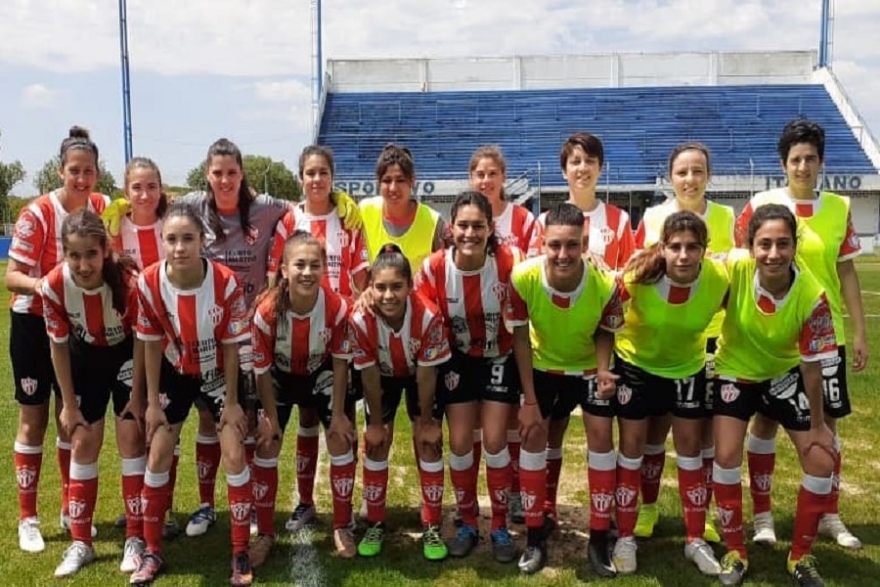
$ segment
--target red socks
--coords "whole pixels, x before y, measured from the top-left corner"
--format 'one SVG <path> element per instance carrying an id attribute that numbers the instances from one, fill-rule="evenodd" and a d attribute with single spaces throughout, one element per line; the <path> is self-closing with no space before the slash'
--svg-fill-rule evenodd
<path id="1" fill-rule="evenodd" d="M 20 520 L 32 517 L 37 517 L 37 494 L 41 468 L 43 446 L 30 446 L 22 444 L 16 441 L 14 445 L 14 464 L 16 472 L 20 513 Z"/>

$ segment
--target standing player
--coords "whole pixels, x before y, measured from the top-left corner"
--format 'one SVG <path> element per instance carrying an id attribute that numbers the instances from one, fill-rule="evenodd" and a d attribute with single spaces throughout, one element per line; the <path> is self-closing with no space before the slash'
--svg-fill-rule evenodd
<path id="1" fill-rule="evenodd" d="M 422 496 L 423 554 L 426 560 L 444 560 L 449 552 L 440 532 L 444 485 L 442 453 L 442 433 L 435 401 L 438 366 L 448 361 L 451 355 L 447 331 L 442 316 L 434 305 L 414 293 L 410 263 L 396 245 L 388 245 L 377 257 L 371 267 L 368 294 L 373 297 L 373 311 L 356 310 L 350 317 L 349 326 L 353 344 L 354 368 L 361 372 L 367 412 L 367 425 L 364 435 L 365 455 L 363 471 L 364 493 L 366 497 L 368 529 L 358 547 L 358 554 L 367 557 L 377 556 L 381 552 L 385 531 L 385 511 L 388 480 L 388 456 L 394 436 L 394 421 L 401 397 L 405 392 L 407 413 L 410 419 L 416 452 Z"/>
<path id="2" fill-rule="evenodd" d="M 188 194 L 178 199 L 193 206 L 201 218 L 207 219 L 205 249 L 207 257 L 233 270 L 242 288 L 247 309 L 252 308 L 257 294 L 266 286 L 267 267 L 273 232 L 279 220 L 289 208 L 290 203 L 272 198 L 266 194 L 254 195 L 244 174 L 242 154 L 238 147 L 228 139 L 220 138 L 209 147 L 206 163 L 207 191 Z M 196 460 L 199 483 L 200 508 L 190 516 L 186 529 L 187 536 L 197 536 L 205 533 L 216 520 L 214 505 L 215 481 L 221 457 L 221 447 L 213 415 L 201 399 L 196 399 L 199 410 L 199 424 L 196 439 Z M 253 387 L 251 348 L 249 341 L 241 347 L 240 366 L 242 370 L 240 380 L 242 396 L 251 396 Z M 254 449 L 253 439 L 249 436 L 246 446 L 250 462 Z"/>
<path id="3" fill-rule="evenodd" d="M 519 404 L 521 377 L 530 375 L 525 366 L 518 366 L 514 346 L 525 343 L 526 324 L 508 329 L 503 316 L 509 305 L 510 273 L 519 256 L 517 250 L 499 244 L 494 234 L 491 205 L 480 192 L 466 191 L 458 196 L 451 210 L 452 248 L 434 253 L 425 260 L 417 280 L 417 291 L 436 304 L 450 330 L 453 352 L 451 360 L 443 366 L 438 392 L 438 404 L 444 408 L 450 435 L 450 473 L 462 522 L 455 540 L 450 544 L 449 554 L 454 557 L 466 557 L 478 543 L 479 537 L 476 515 L 477 472 L 473 466 L 473 432 L 481 419 L 487 474 L 487 486 L 492 507 L 491 536 L 494 558 L 499 562 L 512 562 L 516 557 L 516 547 L 507 528 L 507 496 L 510 485 L 511 468 L 507 442 L 507 423 L 512 406 Z M 518 321 L 525 322 L 519 306 L 511 312 Z"/>
<path id="4" fill-rule="evenodd" d="M 514 268 L 512 278 L 514 306 L 525 303 L 529 320 L 512 324 L 529 326 L 531 352 L 516 355 L 518 361 L 534 360 L 534 391 L 524 386 L 524 400 L 520 414 L 524 436 L 520 461 L 520 472 L 527 527 L 527 548 L 518 565 L 524 573 L 536 573 L 546 562 L 546 537 L 556 524 L 545 509 L 545 494 L 550 490 L 547 484 L 549 451 L 545 452 L 547 427 L 566 420 L 576 406 L 582 407 L 588 447 L 588 478 L 590 498 L 590 525 L 589 558 L 594 570 L 602 576 L 614 576 L 616 572 L 610 558 L 608 534 L 615 489 L 615 460 L 610 428 L 605 421 L 612 419 L 616 375 L 610 372 L 614 333 L 623 326 L 623 313 L 617 286 L 613 277 L 583 259 L 586 246 L 583 214 L 577 206 L 563 202 L 545 215 L 544 255 L 527 260 Z"/>
<path id="5" fill-rule="evenodd" d="M 247 551 L 252 497 L 251 481 L 243 444 L 248 426 L 239 395 L 239 343 L 248 339 L 248 312 L 240 286 L 233 272 L 221 264 L 204 258 L 201 253 L 205 242 L 205 228 L 197 211 L 188 204 L 177 202 L 169 210 L 163 223 L 164 260 L 145 269 L 138 281 L 139 311 L 137 337 L 145 342 L 145 365 L 147 388 L 146 432 L 149 448 L 142 496 L 146 550 L 131 578 L 132 585 L 150 585 L 164 567 L 161 553 L 163 520 L 167 509 L 170 471 L 174 449 L 184 422 L 196 398 L 200 397 L 218 424 L 221 452 L 226 473 L 232 548 L 232 585 L 240 586 L 252 584 L 252 571 Z"/>
<path id="6" fill-rule="evenodd" d="M 132 331 L 137 314 L 136 267 L 130 258 L 119 259 L 113 254 L 101 219 L 93 212 L 81 208 L 68 216 L 61 225 L 61 237 L 65 263 L 54 268 L 41 282 L 42 298 L 55 375 L 61 391 L 63 406 L 59 418 L 60 425 L 72 441 L 69 494 L 70 528 L 73 544 L 64 551 L 62 563 L 55 570 L 55 577 L 65 577 L 74 574 L 94 560 L 91 529 L 98 489 L 98 459 L 104 435 L 104 419 L 108 404 L 112 397 L 115 415 L 121 420 L 128 406 L 131 388 Z"/>
<path id="7" fill-rule="evenodd" d="M 369 262 L 373 262 L 384 245 L 390 243 L 398 245 L 409 260 L 414 274 L 418 271 L 424 259 L 433 252 L 443 248 L 446 234 L 446 225 L 438 213 L 413 197 L 412 191 L 416 180 L 414 163 L 409 149 L 393 144 L 386 144 L 376 163 L 376 175 L 381 195 L 360 201 L 360 211 L 363 221 Z"/>
<path id="8" fill-rule="evenodd" d="M 41 552 L 45 547 L 37 511 L 37 495 L 43 452 L 43 443 L 48 422 L 51 390 L 60 393 L 54 375 L 40 294 L 42 277 L 63 260 L 60 226 L 69 213 L 84 208 L 100 214 L 109 201 L 108 197 L 93 192 L 98 178 L 98 149 L 85 129 L 72 126 L 68 137 L 61 144 L 59 173 L 64 185 L 57 190 L 39 197 L 22 210 L 15 224 L 4 285 L 13 292 L 10 328 L 10 356 L 15 386 L 15 396 L 19 406 L 19 422 L 14 447 L 14 463 L 16 471 L 20 515 L 18 528 L 19 546 L 25 552 Z M 58 420 L 62 404 L 56 400 L 55 414 L 58 433 L 57 454 L 62 486 L 62 507 L 60 519 L 63 528 L 69 528 L 68 492 L 71 448 L 68 435 Z"/>
<path id="9" fill-rule="evenodd" d="M 588 133 L 576 133 L 567 139 L 560 150 L 560 165 L 569 187 L 569 202 L 582 211 L 587 253 L 594 264 L 601 269 L 616 271 L 622 270 L 635 249 L 630 218 L 626 212 L 597 198 L 596 190 L 604 162 L 604 150 L 600 139 Z M 545 506 L 547 514 L 555 521 L 557 489 L 562 467 L 562 439 L 569 423 L 567 413 L 557 421 L 555 415 L 550 427 L 547 452 L 548 487 Z M 547 213 L 540 215 L 535 225 L 528 256 L 540 255 L 543 251 L 544 241 L 543 236 Z M 593 421 L 593 426 L 605 426 L 602 445 L 611 451 L 612 420 L 610 416 Z"/>
<path id="10" fill-rule="evenodd" d="M 485 196 L 491 202 L 496 233 L 501 243 L 518 249 L 524 253 L 528 250 L 534 226 L 535 219 L 531 212 L 523 206 L 519 206 L 507 201 L 504 185 L 506 181 L 506 161 L 499 147 L 492 145 L 479 147 L 472 155 L 469 166 L 469 176 L 471 187 Z M 508 424 L 508 449 L 510 454 L 512 469 L 511 488 L 508 497 L 508 505 L 511 522 L 520 524 L 525 522 L 521 499 L 518 470 L 520 448 L 518 406 L 513 406 Z M 475 469 L 479 469 L 482 430 L 477 429 L 474 436 Z"/>
<path id="11" fill-rule="evenodd" d="M 833 437 L 823 418 L 822 361 L 838 355 L 832 313 L 823 290 L 812 274 L 799 268 L 794 261 L 799 244 L 797 220 L 785 205 L 769 204 L 755 208 L 745 233 L 750 255 L 731 254 L 727 262 L 730 275 L 730 291 L 716 357 L 716 380 L 717 398 L 713 405 L 716 454 L 714 477 L 717 506 L 728 553 L 722 559 L 719 579 L 723 585 L 740 585 L 749 566 L 743 533 L 741 468 L 743 445 L 749 419 L 758 412 L 783 425 L 794 445 L 804 473 L 798 497 L 787 569 L 801 587 L 819 587 L 824 585 L 810 550 L 832 489 Z"/>
<path id="12" fill-rule="evenodd" d="M 708 244 L 704 252 L 711 256 L 724 254 L 733 248 L 734 213 L 732 208 L 706 199 L 706 191 L 711 174 L 710 154 L 702 143 L 682 143 L 675 147 L 669 156 L 668 173 L 674 196 L 662 204 L 647 209 L 635 235 L 636 246 L 641 249 L 659 242 L 663 224 L 670 215 L 678 211 L 691 211 L 702 218 L 708 229 Z M 641 492 L 642 500 L 634 533 L 637 538 L 650 538 L 659 519 L 657 503 L 666 456 L 666 439 L 672 424 L 671 416 L 648 417 L 647 441 L 641 473 Z M 723 310 L 707 326 L 705 390 L 697 390 L 707 399 L 707 412 L 703 422 L 702 468 L 706 480 L 707 508 L 712 499 L 712 474 L 714 454 L 711 419 L 712 381 L 714 374 L 714 350 L 723 319 Z M 710 516 L 706 516 L 704 539 L 709 542 L 719 542 L 720 538 Z"/>
<path id="13" fill-rule="evenodd" d="M 860 243 L 852 222 L 849 198 L 816 189 L 824 159 L 825 133 L 819 125 L 799 118 L 789 123 L 782 132 L 778 145 L 781 164 L 787 178 L 788 186 L 756 194 L 746 206 L 737 221 L 737 241 L 744 244 L 750 217 L 758 207 L 766 203 L 785 204 L 798 218 L 801 242 L 797 249 L 799 266 L 809 270 L 825 290 L 832 312 L 837 340 L 837 355 L 822 361 L 823 386 L 826 422 L 834 434 L 835 452 L 835 477 L 828 510 L 820 521 L 820 532 L 834 539 L 844 548 L 861 549 L 861 541 L 848 530 L 839 517 L 841 447 L 836 420 L 851 413 L 846 371 L 845 325 L 843 311 L 844 304 L 853 324 L 852 367 L 855 372 L 864 370 L 868 357 L 864 312 L 859 281 L 853 259 L 860 254 Z M 754 540 L 759 543 L 773 545 L 776 539 L 771 507 L 772 478 L 775 464 L 775 440 L 778 424 L 759 413 L 748 436 L 748 457 L 751 493 L 754 509 Z"/>
<path id="14" fill-rule="evenodd" d="M 273 279 L 278 269 L 287 238 L 297 230 L 303 230 L 311 234 L 323 244 L 327 253 L 323 282 L 334 292 L 341 295 L 350 303 L 365 287 L 368 267 L 366 246 L 362 230 L 359 210 L 346 194 L 333 190 L 334 164 L 333 152 L 327 147 L 312 144 L 303 150 L 299 159 L 299 173 L 306 198 L 287 212 L 276 227 L 269 264 L 269 280 Z M 313 521 L 316 515 L 313 495 L 318 456 L 320 421 L 317 413 L 308 406 L 301 406 L 299 412 L 299 426 L 296 439 L 298 503 L 287 521 L 286 529 L 291 532 L 297 532 Z M 349 214 L 344 217 L 343 208 Z"/>
<path id="15" fill-rule="evenodd" d="M 693 212 L 681 211 L 667 215 L 660 232 L 660 240 L 629 262 L 620 284 L 625 309 L 625 325 L 615 338 L 615 371 L 618 375 L 616 411 L 620 432 L 620 443 L 617 464 L 616 516 L 618 528 L 618 539 L 614 549 L 614 562 L 618 573 L 631 573 L 636 571 L 636 546 L 634 532 L 637 516 L 637 502 L 649 416 L 671 417 L 674 443 L 677 455 L 679 490 L 687 533 L 685 556 L 705 574 L 716 576 L 721 570 L 712 550 L 703 538 L 707 503 L 706 481 L 702 471 L 702 432 L 707 410 L 705 399 L 706 380 L 705 355 L 707 326 L 722 306 L 728 287 L 726 271 L 721 262 L 704 257 L 709 240 L 706 223 Z"/>

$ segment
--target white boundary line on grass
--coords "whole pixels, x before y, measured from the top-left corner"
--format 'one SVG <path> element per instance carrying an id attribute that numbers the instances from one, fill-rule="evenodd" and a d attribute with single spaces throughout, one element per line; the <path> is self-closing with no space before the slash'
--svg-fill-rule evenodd
<path id="1" fill-rule="evenodd" d="M 293 585 L 297 587 L 325 587 L 327 584 L 323 567 L 318 550 L 315 546 L 315 532 L 311 527 L 306 527 L 301 530 L 290 535 L 291 541 L 289 568 L 289 575 Z M 319 456 L 327 454 L 323 430 L 319 435 Z M 321 472 L 323 459 L 319 459 L 316 469 L 316 481 L 322 474 L 326 474 L 326 470 Z M 294 508 L 297 500 L 294 494 Z"/>

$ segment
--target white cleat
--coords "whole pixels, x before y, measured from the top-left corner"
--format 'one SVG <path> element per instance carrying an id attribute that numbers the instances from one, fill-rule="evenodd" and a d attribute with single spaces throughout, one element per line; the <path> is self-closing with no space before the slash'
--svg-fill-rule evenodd
<path id="1" fill-rule="evenodd" d="M 120 571 L 126 573 L 132 573 L 138 569 L 140 559 L 145 552 L 145 545 L 144 541 L 136 537 L 132 537 L 125 540 L 122 563 L 120 565 Z"/>
<path id="2" fill-rule="evenodd" d="M 619 574 L 633 574 L 637 569 L 637 560 L 636 555 L 637 549 L 637 545 L 634 537 L 625 537 L 617 540 L 613 549 L 612 558 L 613 563 Z"/>
<path id="3" fill-rule="evenodd" d="M 819 534 L 832 538 L 841 546 L 848 549 L 857 550 L 862 548 L 862 543 L 856 536 L 851 533 L 842 521 L 838 514 L 824 514 L 820 520 L 818 528 Z"/>
<path id="4" fill-rule="evenodd" d="M 706 541 L 702 539 L 697 539 L 685 545 L 684 553 L 687 560 L 695 564 L 702 574 L 709 576 L 717 576 L 721 573 L 721 568 L 720 564 L 716 558 L 712 549 Z"/>
<path id="5" fill-rule="evenodd" d="M 63 578 L 75 574 L 83 567 L 94 561 L 95 555 L 93 548 L 82 542 L 76 541 L 65 550 L 61 564 L 56 569 L 54 574 L 56 578 Z"/>
<path id="6" fill-rule="evenodd" d="M 30 517 L 20 521 L 18 526 L 19 546 L 22 551 L 35 553 L 42 552 L 45 548 L 45 544 L 40 529 L 40 522 L 38 518 L 34 517 Z"/>
<path id="7" fill-rule="evenodd" d="M 766 512 L 754 515 L 753 526 L 754 531 L 753 536 L 754 543 L 764 546 L 774 546 L 777 540 L 775 532 L 774 522 L 771 513 Z"/>

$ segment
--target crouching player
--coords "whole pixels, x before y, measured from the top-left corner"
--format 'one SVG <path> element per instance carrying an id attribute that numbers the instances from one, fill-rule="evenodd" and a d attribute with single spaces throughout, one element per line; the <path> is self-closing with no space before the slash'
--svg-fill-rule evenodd
<path id="1" fill-rule="evenodd" d="M 411 422 L 416 450 L 422 497 L 423 553 L 426 559 L 434 561 L 446 559 L 449 551 L 440 534 L 444 483 L 442 453 L 442 431 L 438 420 L 442 416 L 436 408 L 437 366 L 448 361 L 451 355 L 447 330 L 437 307 L 414 293 L 411 265 L 396 245 L 388 244 L 380 252 L 369 271 L 369 284 L 366 290 L 372 297 L 372 311 L 355 311 L 350 318 L 354 369 L 361 371 L 367 416 L 363 478 L 368 528 L 358 547 L 360 556 L 371 557 L 380 554 L 384 538 L 386 498 L 388 479 L 388 457 L 394 434 L 394 421 L 401 396 L 405 391 L 407 413 Z"/>
<path id="2" fill-rule="evenodd" d="M 283 432 L 296 405 L 301 411 L 314 410 L 324 426 L 331 465 L 330 474 L 333 508 L 334 541 L 338 555 L 347 558 L 355 557 L 355 545 L 351 527 L 351 503 L 355 472 L 353 449 L 354 431 L 346 414 L 349 348 L 347 322 L 348 307 L 343 298 L 322 285 L 327 264 L 326 250 L 319 240 L 307 232 L 297 230 L 286 242 L 274 284 L 258 300 L 251 329 L 254 348 L 254 366 L 263 413 L 258 424 L 258 445 L 254 462 L 254 484 L 258 534 L 250 549 L 251 561 L 256 566 L 262 565 L 276 542 L 273 522 L 278 483 L 278 464 Z"/>

